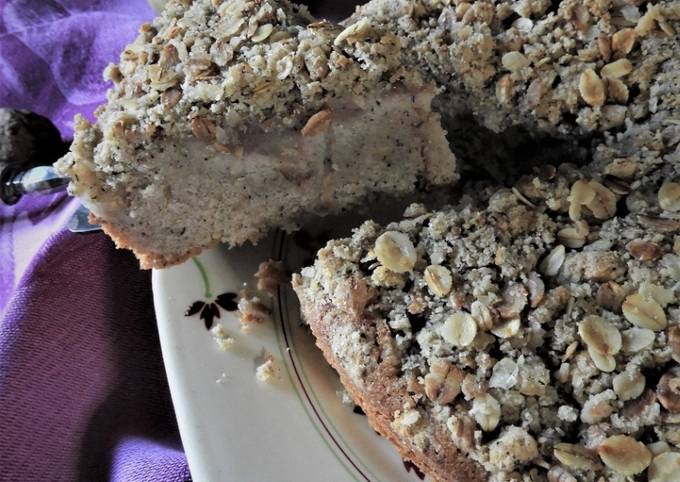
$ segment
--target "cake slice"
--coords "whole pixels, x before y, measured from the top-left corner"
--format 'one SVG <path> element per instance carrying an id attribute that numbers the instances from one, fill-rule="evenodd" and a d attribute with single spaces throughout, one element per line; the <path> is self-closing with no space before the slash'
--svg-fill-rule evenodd
<path id="1" fill-rule="evenodd" d="M 162 267 L 177 263 L 219 241 L 234 245 L 257 240 L 273 227 L 291 229 L 307 216 L 334 212 L 362 201 L 374 193 L 410 193 L 418 186 L 448 185 L 457 179 L 455 162 L 437 115 L 430 109 L 436 86 L 401 64 L 397 37 L 315 21 L 304 8 L 282 0 L 170 1 L 161 17 L 141 27 L 139 37 L 122 53 L 120 65 L 111 65 L 106 72 L 115 85 L 108 93 L 108 103 L 98 110 L 96 124 L 78 118 L 71 152 L 56 164 L 58 171 L 71 177 L 70 193 L 79 197 L 118 246 L 133 249 L 144 268 Z M 342 47 L 349 42 L 370 37 L 374 44 L 371 59 L 349 55 Z"/>
<path id="2" fill-rule="evenodd" d="M 680 278 L 680 163 L 673 154 L 677 139 L 656 144 L 668 163 L 655 158 L 619 159 L 600 171 L 597 162 L 578 170 L 566 165 L 557 169 L 549 165 L 519 180 L 512 188 L 476 184 L 462 185 L 464 196 L 450 208 L 432 212 L 417 204 L 408 208 L 403 220 L 382 226 L 368 220 L 349 237 L 330 241 L 318 254 L 316 261 L 292 278 L 303 315 L 327 361 L 336 369 L 345 388 L 366 414 L 370 424 L 435 481 L 548 482 L 615 482 L 676 480 L 680 458 L 680 300 L 676 286 Z"/>

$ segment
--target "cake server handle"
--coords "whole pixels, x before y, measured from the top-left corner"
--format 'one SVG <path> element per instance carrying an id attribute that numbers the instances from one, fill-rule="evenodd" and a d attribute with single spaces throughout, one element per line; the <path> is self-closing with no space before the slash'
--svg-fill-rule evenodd
<path id="1" fill-rule="evenodd" d="M 49 119 L 33 112 L 8 108 L 0 108 L 0 202 L 9 205 L 15 204 L 25 195 L 35 193 L 49 193 L 64 190 L 69 182 L 69 178 L 58 174 L 52 165 L 54 161 L 66 153 L 68 145 L 62 141 L 59 131 Z M 82 204 L 68 224 L 70 230 L 76 232 L 87 232 L 101 229 L 100 227 L 89 223 L 87 210 Z"/>
<path id="2" fill-rule="evenodd" d="M 69 178 L 59 175 L 52 166 L 38 166 L 26 170 L 13 173 L 1 177 L 7 177 L 0 186 L 0 198 L 4 203 L 9 205 L 14 204 L 25 194 L 36 193 L 47 193 L 56 192 L 64 189 L 69 182 Z"/>
<path id="3" fill-rule="evenodd" d="M 51 165 L 34 167 L 23 171 L 9 173 L 6 168 L 0 174 L 0 178 L 5 178 L 0 184 L 0 199 L 4 203 L 10 205 L 15 204 L 25 194 L 40 193 L 44 194 L 56 192 L 66 189 L 70 179 L 64 176 L 59 175 Z M 66 225 L 71 232 L 78 233 L 90 232 L 102 230 L 100 226 L 89 222 L 89 211 L 81 203 Z"/>

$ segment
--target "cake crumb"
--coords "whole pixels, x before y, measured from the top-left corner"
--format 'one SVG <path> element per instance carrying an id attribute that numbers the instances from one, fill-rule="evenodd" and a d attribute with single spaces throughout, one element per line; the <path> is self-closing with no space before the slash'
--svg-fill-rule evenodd
<path id="1" fill-rule="evenodd" d="M 274 381 L 279 379 L 279 370 L 280 370 L 278 362 L 274 359 L 272 355 L 267 352 L 264 356 L 264 362 L 257 367 L 256 372 L 256 377 L 258 381 L 262 382 L 271 383 Z"/>
<path id="2" fill-rule="evenodd" d="M 228 335 L 228 334 L 221 324 L 216 324 L 210 331 L 211 336 L 215 342 L 222 351 L 226 351 L 233 346 L 235 342 L 234 338 Z"/>
<path id="3" fill-rule="evenodd" d="M 260 324 L 271 320 L 271 311 L 262 301 L 259 297 L 255 295 L 247 289 L 243 289 L 240 293 L 240 298 L 238 304 L 238 309 L 240 313 L 239 321 L 243 326 L 250 325 L 255 323 Z"/>
<path id="4" fill-rule="evenodd" d="M 289 278 L 284 263 L 280 261 L 275 261 L 271 259 L 259 264 L 258 270 L 255 276 L 257 279 L 257 290 L 272 296 L 274 296 L 281 285 L 288 282 Z"/>
<path id="5" fill-rule="evenodd" d="M 346 389 L 336 390 L 336 394 L 340 400 L 342 404 L 348 406 L 353 409 L 357 406 L 349 393 Z"/>

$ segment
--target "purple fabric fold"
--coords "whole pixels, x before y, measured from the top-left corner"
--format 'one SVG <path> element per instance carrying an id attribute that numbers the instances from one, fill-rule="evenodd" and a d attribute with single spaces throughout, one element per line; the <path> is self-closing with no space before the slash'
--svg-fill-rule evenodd
<path id="1" fill-rule="evenodd" d="M 74 235 L 64 228 L 77 203 L 62 193 L 24 198 L 16 206 L 0 206 L 0 481 L 56 480 L 177 481 L 191 480 L 180 442 L 163 367 L 153 309 L 149 272 L 141 271 L 131 253 L 117 250 L 103 233 Z M 105 100 L 106 84 L 100 73 L 135 36 L 139 25 L 153 16 L 144 0 L 0 0 L 0 107 L 26 108 L 52 118 L 66 139 L 72 135 L 72 115 L 80 112 L 91 118 L 94 108 Z"/>

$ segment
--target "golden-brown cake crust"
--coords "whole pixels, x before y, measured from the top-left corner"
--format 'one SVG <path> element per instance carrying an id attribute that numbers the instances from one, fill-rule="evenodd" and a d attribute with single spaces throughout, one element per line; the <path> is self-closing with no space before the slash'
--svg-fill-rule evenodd
<path id="1" fill-rule="evenodd" d="M 403 458 L 411 461 L 423 470 L 435 482 L 482 482 L 486 480 L 482 469 L 455 446 L 445 426 L 440 426 L 433 432 L 433 438 L 438 447 L 437 451 L 431 447 L 421 450 L 408 439 L 395 432 L 392 427 L 395 412 L 401 409 L 409 398 L 406 388 L 394 375 L 398 367 L 386 360 L 379 362 L 366 376 L 366 381 L 361 389 L 354 383 L 342 363 L 336 359 L 330 346 L 334 331 L 340 325 L 364 324 L 364 329 L 371 328 L 376 324 L 376 320 L 365 318 L 354 318 L 348 313 L 335 310 L 333 306 L 327 305 L 327 312 L 305 311 L 305 318 L 309 324 L 319 347 L 328 361 L 338 373 L 345 389 L 349 392 L 355 403 L 360 406 L 365 413 L 371 426 L 384 437 L 394 444 Z M 383 323 L 377 330 L 384 331 L 389 329 Z"/>

